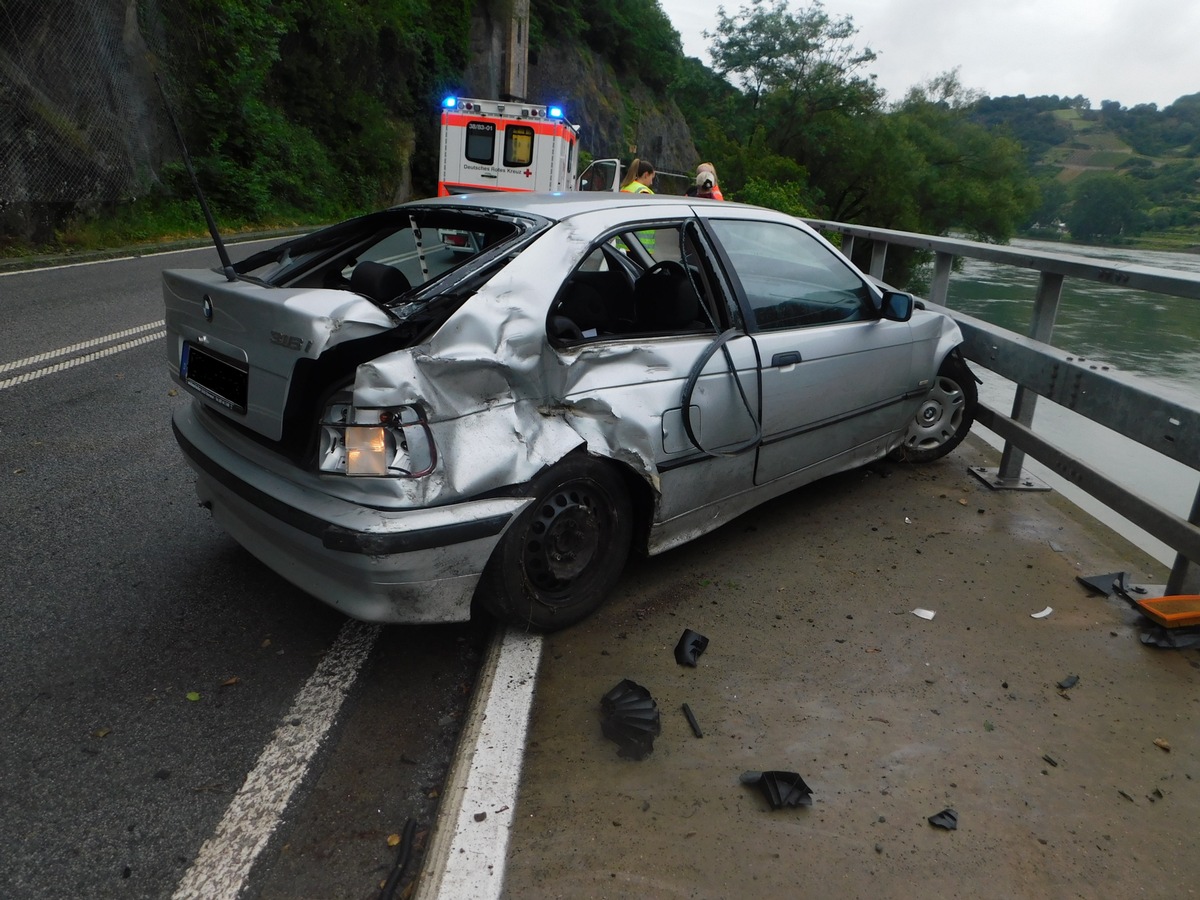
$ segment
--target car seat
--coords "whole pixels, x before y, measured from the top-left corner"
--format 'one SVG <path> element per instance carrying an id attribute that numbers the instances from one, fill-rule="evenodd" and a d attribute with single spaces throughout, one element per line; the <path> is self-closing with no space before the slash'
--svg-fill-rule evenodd
<path id="1" fill-rule="evenodd" d="M 355 266 L 350 279 L 350 289 L 380 303 L 387 303 L 410 290 L 411 286 L 404 273 L 392 266 L 368 260 L 360 262 Z"/>
<path id="2" fill-rule="evenodd" d="M 688 274 L 680 263 L 668 260 L 660 262 L 648 270 L 639 278 L 634 287 L 634 308 L 635 324 L 638 331 L 687 331 L 703 329 L 704 324 L 700 319 L 700 300 Z"/>

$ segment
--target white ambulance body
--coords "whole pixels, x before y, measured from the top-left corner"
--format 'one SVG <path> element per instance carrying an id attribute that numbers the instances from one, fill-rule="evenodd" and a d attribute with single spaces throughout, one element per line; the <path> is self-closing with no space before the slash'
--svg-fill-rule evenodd
<path id="1" fill-rule="evenodd" d="M 577 128 L 566 121 L 561 108 L 526 103 L 447 97 L 442 104 L 440 169 L 438 187 L 438 196 L 480 191 L 561 191 L 575 189 L 578 141 Z"/>

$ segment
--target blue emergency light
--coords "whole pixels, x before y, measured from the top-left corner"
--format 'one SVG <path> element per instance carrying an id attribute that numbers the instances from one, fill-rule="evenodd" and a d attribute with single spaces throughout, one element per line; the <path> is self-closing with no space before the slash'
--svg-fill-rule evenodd
<path id="1" fill-rule="evenodd" d="M 555 106 L 551 106 L 548 110 L 548 116 L 554 118 L 563 118 L 563 111 L 561 107 Z"/>
<path id="2" fill-rule="evenodd" d="M 457 98 L 454 96 L 447 96 L 442 102 L 442 107 L 448 109 L 454 109 L 457 105 Z"/>

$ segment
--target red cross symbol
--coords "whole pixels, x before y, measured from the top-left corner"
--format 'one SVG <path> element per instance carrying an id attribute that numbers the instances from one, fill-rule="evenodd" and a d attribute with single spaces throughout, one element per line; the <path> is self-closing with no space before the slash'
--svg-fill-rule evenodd
<path id="1" fill-rule="evenodd" d="M 523 174 L 527 178 L 531 177 L 532 173 L 530 169 L 526 169 Z"/>

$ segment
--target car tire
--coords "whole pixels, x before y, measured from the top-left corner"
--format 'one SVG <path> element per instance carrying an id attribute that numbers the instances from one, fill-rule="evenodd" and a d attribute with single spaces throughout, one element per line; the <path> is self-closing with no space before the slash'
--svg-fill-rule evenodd
<path id="1" fill-rule="evenodd" d="M 945 456 L 958 446 L 966 436 L 974 422 L 978 400 L 976 380 L 965 361 L 954 352 L 944 360 L 928 393 L 919 406 L 901 445 L 890 454 L 896 460 L 920 463 L 929 462 Z"/>
<path id="2" fill-rule="evenodd" d="M 531 482 L 529 492 L 534 498 L 505 532 L 485 568 L 475 595 L 478 606 L 501 622 L 538 631 L 553 631 L 578 622 L 598 608 L 619 579 L 630 550 L 632 531 L 632 503 L 622 479 L 611 465 L 586 456 L 575 456 L 543 472 Z"/>

